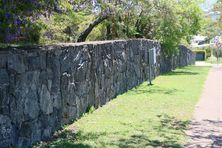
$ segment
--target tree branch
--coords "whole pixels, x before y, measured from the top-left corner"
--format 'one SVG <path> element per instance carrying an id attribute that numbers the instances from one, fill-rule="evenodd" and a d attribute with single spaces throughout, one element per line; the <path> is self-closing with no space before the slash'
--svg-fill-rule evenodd
<path id="1" fill-rule="evenodd" d="M 109 17 L 109 15 L 108 14 L 104 14 L 102 15 L 95 20 L 94 22 L 90 23 L 88 27 L 82 32 L 78 38 L 77 42 L 84 42 L 93 29 L 99 24 L 101 23 Z"/>

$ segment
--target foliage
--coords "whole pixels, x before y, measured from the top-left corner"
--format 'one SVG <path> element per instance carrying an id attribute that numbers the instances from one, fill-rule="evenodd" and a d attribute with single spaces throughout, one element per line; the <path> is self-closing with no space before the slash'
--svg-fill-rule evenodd
<path id="1" fill-rule="evenodd" d="M 1 31 L 0 40 L 2 42 L 14 42 L 22 40 L 24 40 L 28 42 L 37 41 L 40 35 L 41 25 L 34 23 L 33 22 L 38 19 L 41 14 L 43 14 L 47 15 L 51 10 L 57 2 L 53 0 L 28 0 L 30 1 L 24 0 L 1 0 L 0 3 L 0 33 Z"/>
<path id="2" fill-rule="evenodd" d="M 204 49 L 206 52 L 206 58 L 207 58 L 211 57 L 212 51 L 213 49 L 211 47 L 207 47 Z"/>
<path id="3" fill-rule="evenodd" d="M 192 35 L 197 34 L 201 27 L 201 23 L 202 13 L 199 7 L 199 1 L 193 0 L 170 0 L 160 0 L 156 1 L 142 0 L 115 0 L 111 1 L 105 0 L 65 0 L 61 1 L 57 0 L 40 0 L 42 1 L 33 0 L 26 2 L 26 0 L 17 1 L 15 0 L 5 0 L 0 2 L 2 7 L 0 14 L 1 23 L 0 28 L 3 33 L 0 37 L 0 42 L 21 42 L 19 41 L 42 43 L 44 44 L 58 42 L 76 42 L 83 33 L 87 40 L 125 39 L 130 38 L 143 38 L 159 40 L 165 49 L 166 54 L 171 55 L 176 54 L 178 45 L 184 40 L 189 41 Z M 105 16 L 106 17 L 93 25 L 93 22 Z"/>
<path id="4" fill-rule="evenodd" d="M 196 52 L 200 52 L 206 54 L 206 50 L 204 49 L 195 49 L 191 51 Z"/>
<path id="5" fill-rule="evenodd" d="M 86 111 L 86 113 L 91 114 L 96 110 L 94 106 L 89 106 Z"/>
<path id="6" fill-rule="evenodd" d="M 199 49 L 200 48 L 193 49 L 193 52 L 200 52 L 204 53 L 206 59 L 207 58 L 211 57 L 211 56 L 213 48 L 211 47 L 206 47 Z"/>
<path id="7" fill-rule="evenodd" d="M 149 86 L 145 83 L 132 90 L 129 91 L 113 100 L 106 105 L 98 109 L 91 114 L 89 114 L 80 119 L 72 125 L 64 130 L 61 134 L 57 136 L 58 138 L 48 143 L 43 143 L 37 147 L 106 147 L 181 147 L 186 142 L 185 131 L 191 119 L 196 104 L 201 94 L 204 82 L 207 76 L 209 68 L 205 67 L 200 67 L 192 66 L 190 67 L 183 68 L 158 77 L 154 82 L 154 86 Z M 190 83 L 192 81 L 192 86 Z"/>
<path id="8" fill-rule="evenodd" d="M 209 37 L 210 38 L 212 38 L 216 36 L 220 36 L 222 32 L 221 33 L 222 25 L 222 18 L 221 14 L 218 20 L 212 20 L 211 16 L 209 14 L 209 16 L 205 18 L 204 28 L 202 32 L 202 34 L 203 34 Z M 220 12 L 218 13 L 222 14 L 222 1 L 220 0 L 218 0 L 216 4 L 214 5 L 213 10 L 215 12 Z"/>
<path id="9" fill-rule="evenodd" d="M 41 31 L 42 37 L 41 35 L 40 42 L 40 43 L 44 44 L 49 43 L 47 44 L 54 42 L 52 43 L 61 42 L 74 42 L 77 40 L 78 36 L 83 29 L 93 18 L 93 16 L 91 15 L 83 16 L 82 14 L 71 12 L 63 12 L 62 14 L 58 14 L 58 13 L 55 14 L 50 17 L 50 20 L 42 19 L 37 22 L 45 25 L 44 26 Z"/>
<path id="10" fill-rule="evenodd" d="M 207 53 L 205 49 L 193 49 L 195 50 L 191 50 L 195 53 L 203 53 L 205 57 L 206 60 L 207 56 Z"/>
<path id="11" fill-rule="evenodd" d="M 163 6 L 165 6 L 167 10 L 163 12 L 163 21 L 161 21 L 161 23 L 157 39 L 161 40 L 164 47 L 166 47 L 166 51 L 168 55 L 174 54 L 176 50 L 175 50 L 184 38 L 188 43 L 190 40 L 192 35 L 194 35 L 198 33 L 198 32 L 201 28 L 201 16 L 202 14 L 197 2 L 195 1 L 184 0 L 177 3 L 174 1 L 168 2 L 170 1 L 165 1 L 166 4 Z"/>
<path id="12" fill-rule="evenodd" d="M 202 25 L 203 23 L 202 28 L 203 28 L 200 33 L 201 35 L 206 36 L 210 39 L 215 38 L 213 37 L 220 35 L 218 34 L 220 31 L 220 29 L 218 25 L 218 22 L 212 21 L 212 18 L 209 16 L 207 16 L 203 22 Z"/>
<path id="13" fill-rule="evenodd" d="M 175 0 L 171 1 L 165 0 L 156 1 L 136 0 L 131 0 L 126 3 L 119 1 L 120 2 L 115 9 L 115 16 L 111 17 L 108 21 L 107 26 L 109 28 L 109 32 L 107 29 L 107 39 L 124 38 L 135 38 L 133 37 L 141 38 L 156 39 L 160 41 L 165 49 L 166 54 L 170 56 L 177 53 L 177 48 L 183 39 L 189 41 L 192 35 L 197 34 L 201 27 L 202 10 L 200 10 L 198 1 L 192 0 L 183 0 L 179 2 Z"/>
<path id="14" fill-rule="evenodd" d="M 213 64 L 221 64 L 222 63 L 222 59 L 221 58 L 219 59 L 214 58 L 210 58 L 205 62 Z"/>
<path id="15" fill-rule="evenodd" d="M 221 59 L 222 57 L 222 49 L 215 49 L 217 48 L 213 49 L 213 54 L 217 59 L 218 61 L 220 57 Z"/>

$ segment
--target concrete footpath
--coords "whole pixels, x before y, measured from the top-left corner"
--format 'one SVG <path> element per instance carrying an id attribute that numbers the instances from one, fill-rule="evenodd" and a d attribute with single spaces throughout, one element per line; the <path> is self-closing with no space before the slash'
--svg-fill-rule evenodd
<path id="1" fill-rule="evenodd" d="M 203 92 L 200 100 L 196 107 L 192 122 L 190 126 L 186 133 L 188 137 L 188 143 L 183 147 L 194 148 L 222 148 L 222 66 L 220 65 L 212 65 L 212 67 L 210 71 L 207 79 L 205 83 L 204 91 Z"/>

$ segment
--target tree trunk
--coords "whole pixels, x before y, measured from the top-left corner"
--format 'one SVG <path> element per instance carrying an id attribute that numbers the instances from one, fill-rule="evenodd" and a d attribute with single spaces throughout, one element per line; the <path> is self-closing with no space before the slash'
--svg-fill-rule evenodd
<path id="1" fill-rule="evenodd" d="M 106 27 L 107 32 L 106 33 L 106 39 L 109 40 L 111 39 L 111 25 L 109 23 Z"/>
<path id="2" fill-rule="evenodd" d="M 77 41 L 78 42 L 84 42 L 88 36 L 95 27 L 109 17 L 107 16 L 109 15 L 105 14 L 103 15 L 102 15 L 95 20 L 95 21 L 90 24 L 89 25 L 80 35 Z"/>
<path id="3" fill-rule="evenodd" d="M 137 38 L 142 38 L 143 37 L 142 32 L 141 22 L 141 18 L 143 14 L 143 10 L 141 10 L 141 11 L 136 22 L 135 26 L 137 33 L 135 36 Z"/>

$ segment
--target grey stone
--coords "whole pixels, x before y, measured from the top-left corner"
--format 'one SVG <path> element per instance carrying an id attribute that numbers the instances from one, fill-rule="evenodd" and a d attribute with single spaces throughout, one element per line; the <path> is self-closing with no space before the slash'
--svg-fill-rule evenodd
<path id="1" fill-rule="evenodd" d="M 13 130 L 13 126 L 12 126 L 10 118 L 6 116 L 0 114 L 0 145 L 2 148 L 6 148 L 11 147 L 14 143 L 15 145 L 13 137 L 16 136 L 13 134 L 15 134 Z"/>
<path id="2" fill-rule="evenodd" d="M 0 53 L 0 68 L 6 68 L 7 64 L 7 60 L 8 56 L 7 58 L 8 55 L 5 53 Z"/>
<path id="3" fill-rule="evenodd" d="M 48 139 L 52 136 L 52 132 L 51 127 L 48 127 L 44 129 L 43 132 L 43 137 L 42 135 L 43 139 Z"/>
<path id="4" fill-rule="evenodd" d="M 39 108 L 38 99 L 37 92 L 31 89 L 30 90 L 26 90 L 28 91 L 25 97 L 24 98 L 24 114 L 27 115 L 25 119 L 29 120 L 30 119 L 34 119 L 38 117 L 39 113 Z"/>
<path id="5" fill-rule="evenodd" d="M 9 77 L 7 72 L 6 69 L 0 69 L 0 89 L 4 87 L 9 85 Z"/>
<path id="6" fill-rule="evenodd" d="M 30 147 L 31 143 L 30 142 L 30 138 L 20 137 L 19 137 L 18 141 L 17 144 L 18 142 L 17 147 L 20 148 L 26 148 Z"/>
<path id="7" fill-rule="evenodd" d="M 28 69 L 32 71 L 37 70 L 42 70 L 46 69 L 46 52 L 32 52 L 31 54 L 30 52 L 27 58 L 28 65 Z"/>
<path id="8" fill-rule="evenodd" d="M 9 54 L 8 59 L 8 61 L 7 65 L 8 63 L 8 68 L 9 70 L 17 73 L 21 73 L 25 72 L 26 68 L 25 63 L 25 56 L 18 54 L 12 53 L 14 54 L 10 53 L 12 54 Z"/>
<path id="9" fill-rule="evenodd" d="M 38 88 L 36 88 L 40 85 L 38 85 L 39 77 L 40 73 L 37 71 L 30 71 L 32 72 L 27 72 L 17 77 L 17 81 L 14 92 L 13 92 L 16 99 L 15 103 L 17 104 L 16 106 L 18 112 L 23 111 L 26 116 L 25 116 L 24 120 L 26 120 L 33 119 L 37 117 L 39 113 L 38 96 Z"/>
<path id="10" fill-rule="evenodd" d="M 50 92 L 48 90 L 47 86 L 43 84 L 41 88 L 40 95 L 40 107 L 44 114 L 49 114 L 53 112 L 53 101 L 51 97 L 50 96 Z"/>
<path id="11" fill-rule="evenodd" d="M 20 125 L 24 120 L 24 112 L 23 114 L 24 110 L 23 103 L 20 99 L 16 98 L 15 97 L 15 96 L 10 95 L 9 100 L 10 98 L 10 103 L 9 105 L 11 109 L 10 111 L 10 115 L 12 118 L 13 123 L 16 123 L 18 127 L 19 125 L 20 127 Z"/>
<path id="12" fill-rule="evenodd" d="M 51 93 L 51 97 L 53 100 L 53 107 L 57 108 L 57 109 L 61 108 L 61 97 L 60 93 Z"/>

